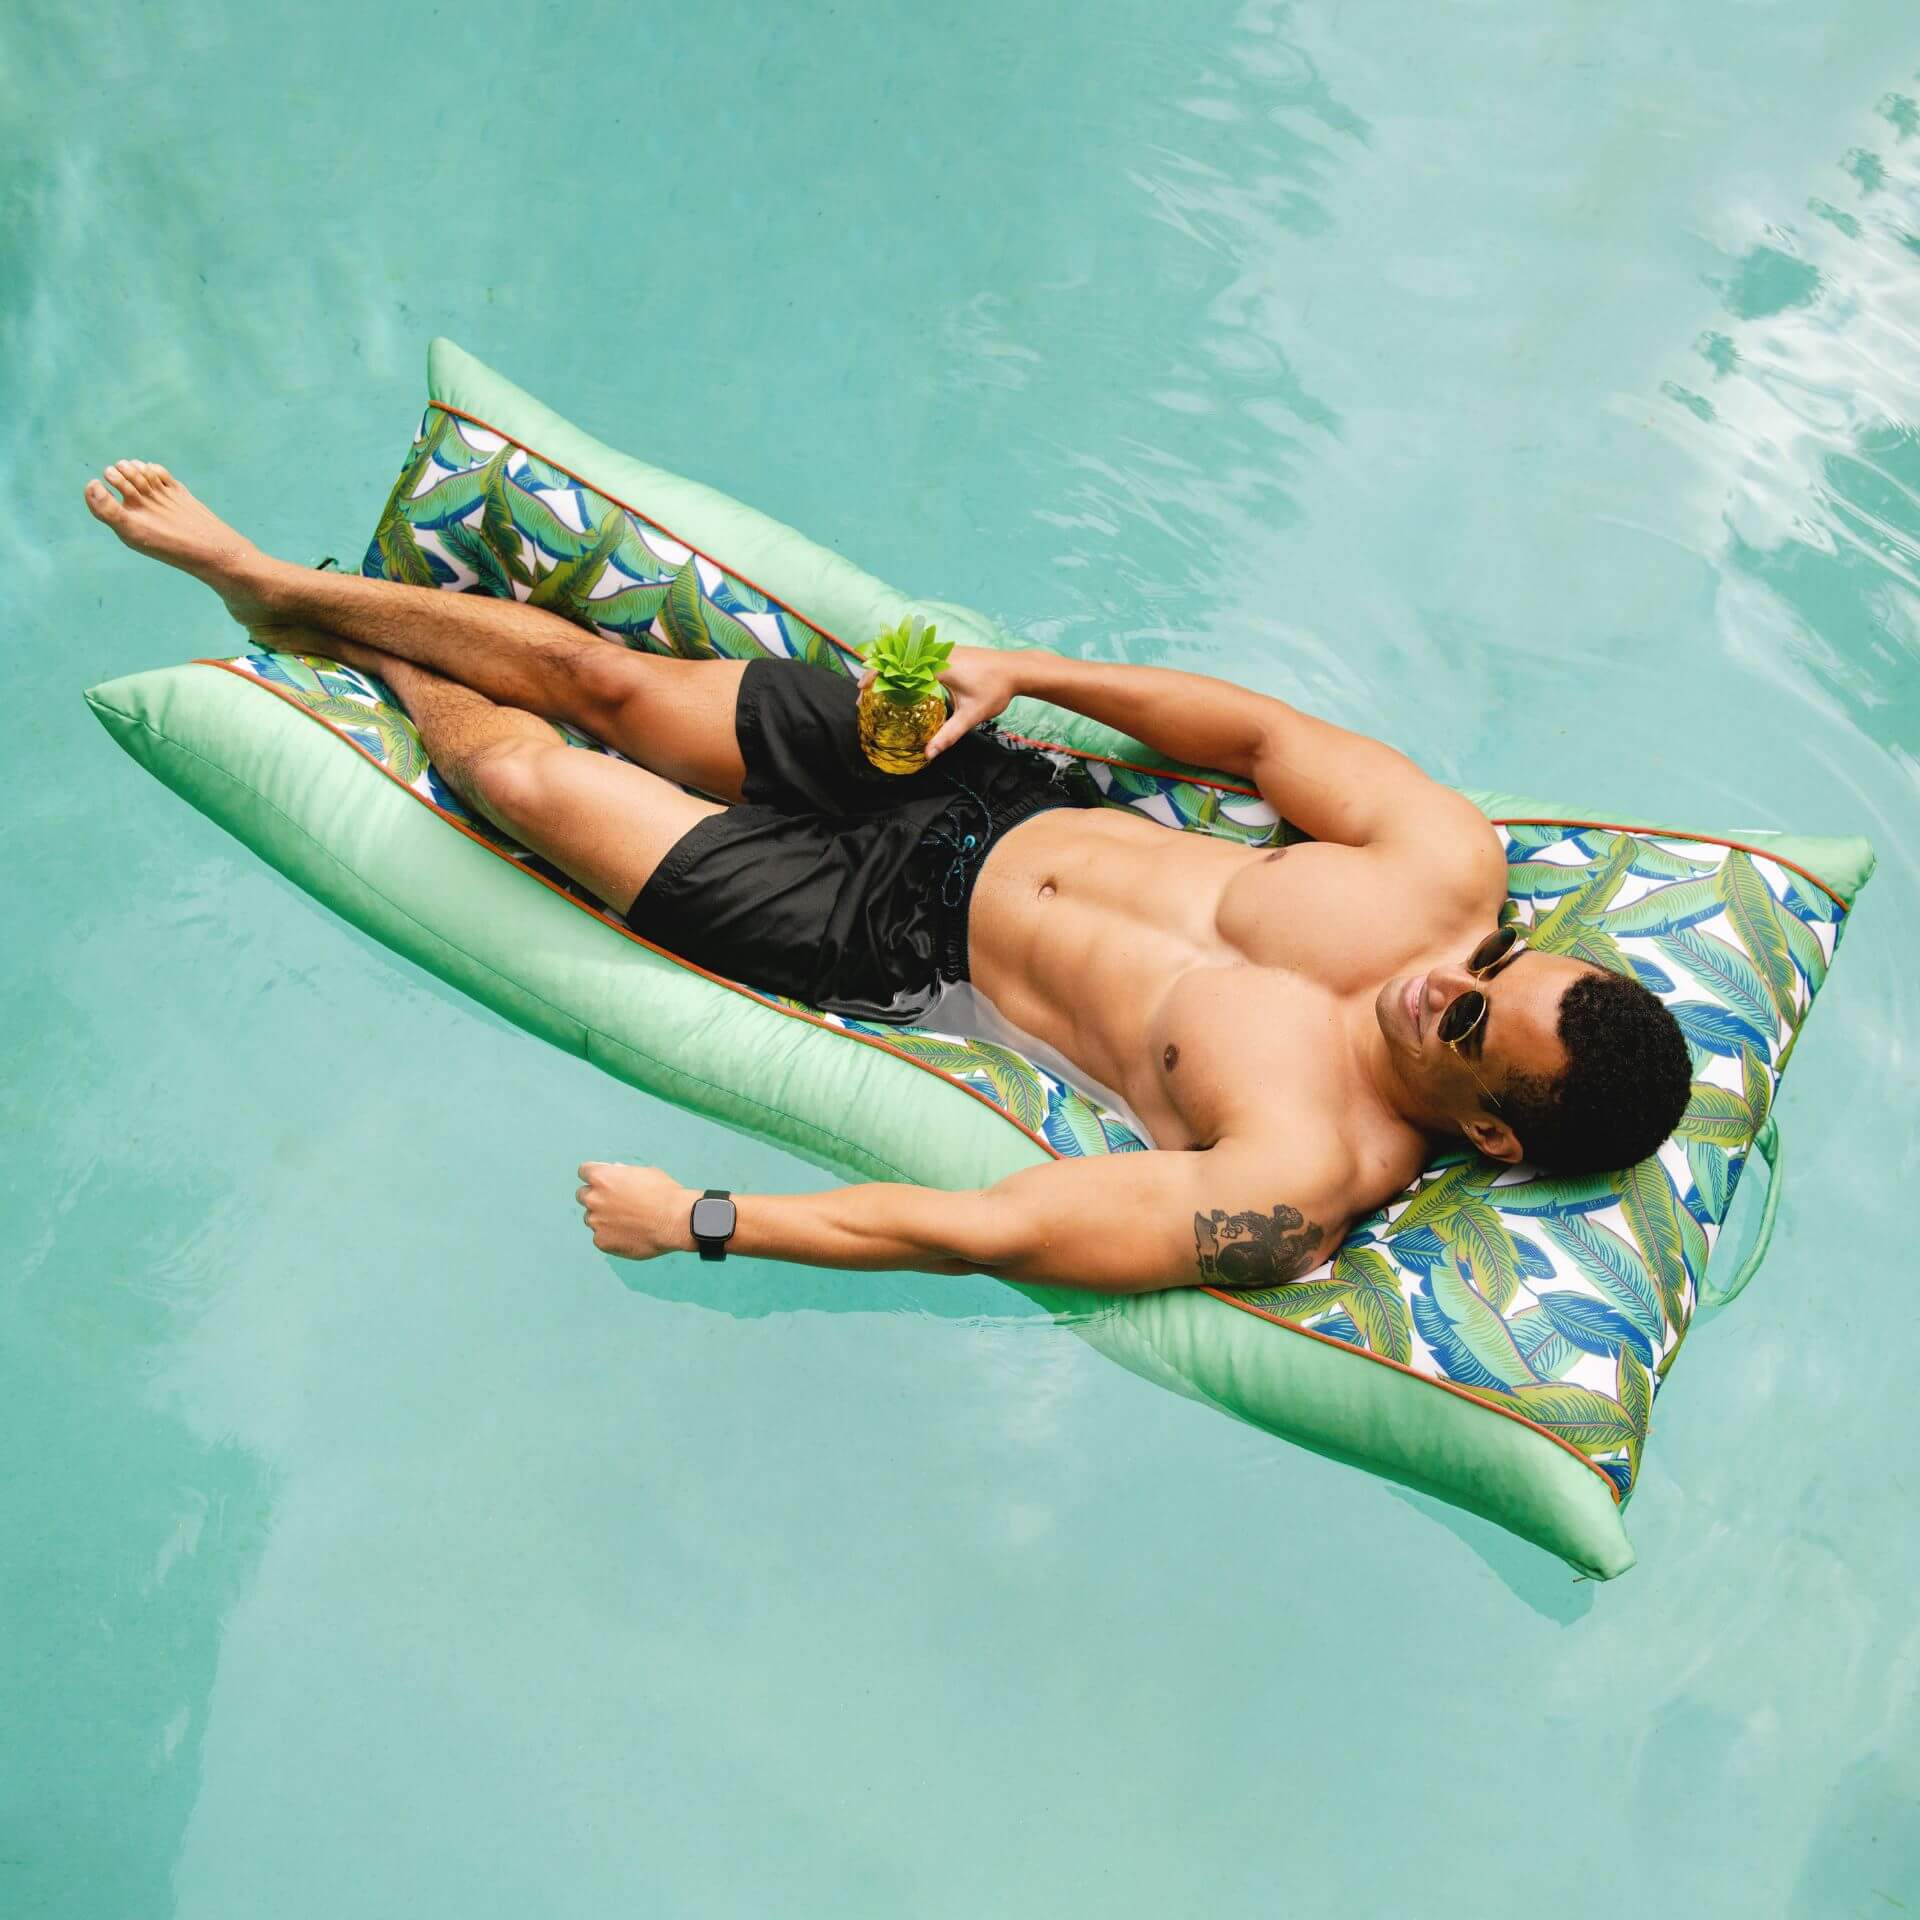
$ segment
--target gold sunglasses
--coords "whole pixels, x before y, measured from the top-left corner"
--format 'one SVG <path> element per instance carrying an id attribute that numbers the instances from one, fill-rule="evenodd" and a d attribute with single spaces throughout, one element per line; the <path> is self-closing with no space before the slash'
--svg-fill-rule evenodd
<path id="1" fill-rule="evenodd" d="M 1484 1026 L 1490 1006 L 1485 992 L 1472 988 L 1455 997 L 1442 1012 L 1436 1030 L 1437 1037 L 1459 1057 L 1489 1101 L 1498 1110 L 1500 1099 L 1488 1088 L 1460 1050 L 1463 1044 Z M 1490 979 L 1526 948 L 1527 942 L 1518 927 L 1503 926 L 1480 942 L 1466 960 L 1466 971 L 1478 979 Z"/>

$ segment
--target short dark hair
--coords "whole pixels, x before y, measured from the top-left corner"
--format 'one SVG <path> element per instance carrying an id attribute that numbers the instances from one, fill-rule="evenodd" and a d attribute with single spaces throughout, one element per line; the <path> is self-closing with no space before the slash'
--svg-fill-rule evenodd
<path id="1" fill-rule="evenodd" d="M 1609 1172 L 1624 1169 L 1651 1155 L 1675 1128 L 1691 1100 L 1691 1059 L 1682 1030 L 1670 1010 L 1637 978 L 1598 968 L 1575 981 L 1562 996 L 1556 1030 L 1567 1055 L 1567 1066 L 1556 1078 L 1515 1072 L 1501 1093 L 1498 1110 L 1519 1138 L 1526 1160 L 1544 1170 L 1559 1173 Z"/>

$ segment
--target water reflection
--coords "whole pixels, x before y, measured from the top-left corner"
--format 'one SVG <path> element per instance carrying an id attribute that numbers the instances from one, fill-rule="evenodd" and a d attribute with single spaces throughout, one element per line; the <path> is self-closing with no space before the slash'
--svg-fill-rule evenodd
<path id="1" fill-rule="evenodd" d="M 637 1263 L 606 1256 L 608 1271 L 631 1293 L 661 1302 L 692 1306 L 744 1322 L 789 1314 L 911 1315 L 1019 1331 L 1046 1329 L 1050 1316 L 1039 1306 L 1023 1307 L 1015 1291 L 983 1276 L 847 1272 L 767 1261 L 734 1259 L 709 1263 L 681 1257 Z"/>
<path id="2" fill-rule="evenodd" d="M 1853 187 L 1850 208 L 1816 195 L 1807 202 L 1814 221 L 1758 240 L 1722 274 L 1708 276 L 1730 316 L 1727 328 L 1707 330 L 1694 344 L 1703 371 L 1664 390 L 1687 414 L 1670 428 L 1714 477 L 1711 503 L 1724 530 L 1723 563 L 1728 572 L 1762 587 L 1778 609 L 1777 637 L 1857 729 L 1886 748 L 1911 747 L 1916 741 L 1915 673 L 1920 664 L 1920 309 L 1920 150 L 1908 96 L 1889 93 L 1878 107 L 1891 132 L 1887 152 L 1855 147 L 1837 165 Z"/>

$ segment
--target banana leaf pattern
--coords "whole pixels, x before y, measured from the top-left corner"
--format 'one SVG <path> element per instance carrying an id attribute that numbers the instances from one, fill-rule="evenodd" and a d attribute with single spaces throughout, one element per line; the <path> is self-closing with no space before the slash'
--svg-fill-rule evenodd
<path id="1" fill-rule="evenodd" d="M 1811 881 L 1764 856 L 1715 842 L 1562 823 L 1504 825 L 1511 893 L 1503 918 L 1526 926 L 1535 945 L 1635 974 L 1674 1010 L 1693 1056 L 1693 1100 L 1675 1136 L 1642 1164 L 1611 1176 L 1551 1177 L 1458 1155 L 1427 1170 L 1405 1194 L 1354 1227 L 1332 1260 L 1294 1285 L 1235 1296 L 1261 1313 L 1447 1383 L 1553 1433 L 1631 1493 L 1657 1393 L 1690 1322 L 1713 1244 L 1802 1023 L 1833 957 L 1846 912 Z M 625 644 L 700 658 L 780 655 L 846 674 L 848 659 L 820 628 L 520 447 L 430 408 L 364 562 L 368 574 L 535 601 Z M 776 1002 L 884 1044 L 976 1091 L 1062 1156 L 1147 1150 L 1123 1118 L 1007 1047 L 981 1038 L 883 1026 Z M 319 658 L 253 653 L 230 663 L 305 706 L 432 804 L 617 926 L 620 918 L 466 808 L 429 764 L 412 724 L 379 680 Z M 1262 804 L 1209 784 L 1088 760 L 1085 766 L 1110 804 L 1135 806 L 1168 827 L 1271 845 L 1287 831 Z M 582 750 L 612 751 L 562 726 L 555 731 Z"/>
<path id="2" fill-rule="evenodd" d="M 361 566 L 368 576 L 531 601 L 631 647 L 699 659 L 794 658 L 849 677 L 855 662 L 828 634 L 709 558 L 695 553 L 655 525 L 490 429 L 430 406 Z M 1141 810 L 1164 825 L 1201 829 L 1255 846 L 1280 845 L 1290 834 L 1271 808 L 1255 797 L 1173 775 L 1091 761 L 1086 765 L 1105 803 Z"/>

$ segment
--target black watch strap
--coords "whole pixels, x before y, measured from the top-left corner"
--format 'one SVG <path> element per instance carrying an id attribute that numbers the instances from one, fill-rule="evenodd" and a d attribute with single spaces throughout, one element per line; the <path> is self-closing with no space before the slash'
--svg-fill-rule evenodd
<path id="1" fill-rule="evenodd" d="M 725 1259 L 727 1244 L 737 1225 L 737 1216 L 729 1189 L 708 1189 L 694 1204 L 689 1225 L 702 1261 L 718 1261 Z M 703 1214 L 716 1213 L 718 1209 L 707 1206 L 712 1202 L 725 1203 L 724 1227 L 719 1232 L 702 1232 Z"/>

